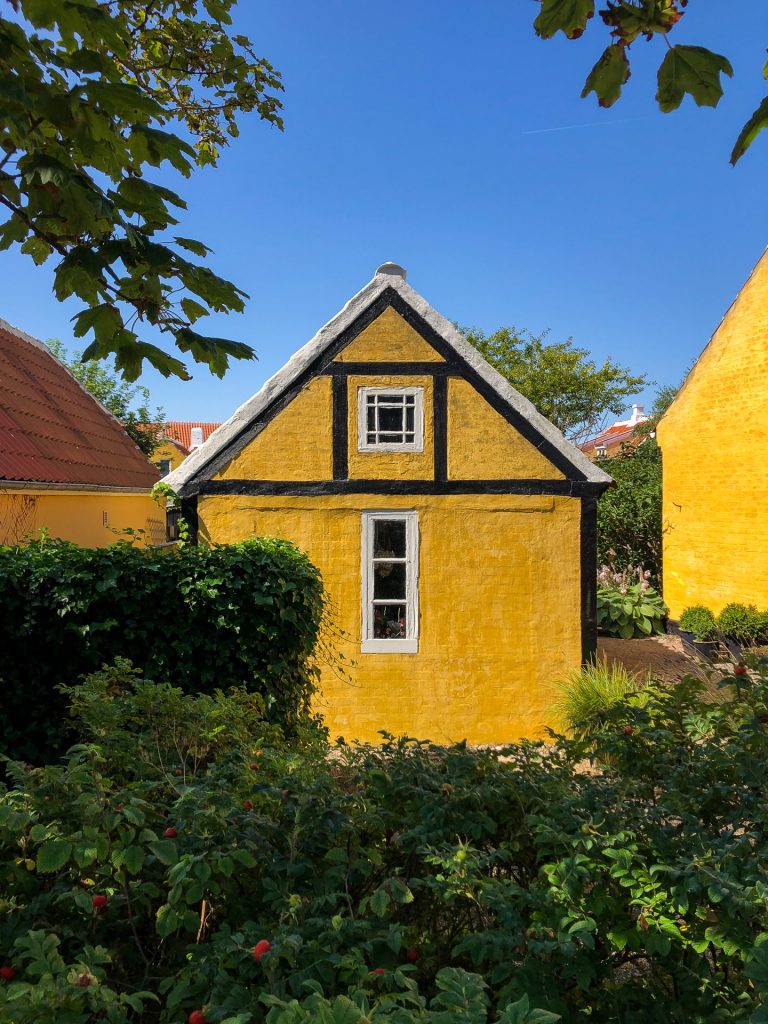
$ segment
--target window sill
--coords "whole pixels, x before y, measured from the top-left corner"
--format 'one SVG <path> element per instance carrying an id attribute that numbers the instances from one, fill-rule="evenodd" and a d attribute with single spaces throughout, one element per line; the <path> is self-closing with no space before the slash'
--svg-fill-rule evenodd
<path id="1" fill-rule="evenodd" d="M 361 641 L 361 653 L 366 654 L 383 653 L 392 654 L 414 654 L 418 653 L 418 639 L 414 638 L 408 639 L 366 639 Z"/>

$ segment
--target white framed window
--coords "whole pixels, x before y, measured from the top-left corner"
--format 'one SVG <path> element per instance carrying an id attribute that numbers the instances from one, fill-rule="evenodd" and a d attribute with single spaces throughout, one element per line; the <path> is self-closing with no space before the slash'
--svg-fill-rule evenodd
<path id="1" fill-rule="evenodd" d="M 419 539 L 417 513 L 413 511 L 385 510 L 362 512 L 362 653 L 418 653 L 418 618 Z"/>
<path id="2" fill-rule="evenodd" d="M 359 387 L 358 392 L 358 451 L 423 451 L 424 435 L 423 387 Z"/>

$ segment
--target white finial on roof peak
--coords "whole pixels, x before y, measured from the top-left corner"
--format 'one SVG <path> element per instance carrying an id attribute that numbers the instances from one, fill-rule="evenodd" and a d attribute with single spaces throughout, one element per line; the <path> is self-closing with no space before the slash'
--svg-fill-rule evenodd
<path id="1" fill-rule="evenodd" d="M 392 262 L 385 262 L 377 268 L 376 275 L 386 275 L 399 277 L 406 281 L 407 273 L 404 267 Z"/>

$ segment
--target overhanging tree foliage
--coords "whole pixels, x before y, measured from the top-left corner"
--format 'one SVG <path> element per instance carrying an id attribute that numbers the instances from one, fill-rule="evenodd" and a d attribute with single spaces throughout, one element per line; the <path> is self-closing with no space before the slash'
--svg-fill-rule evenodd
<path id="1" fill-rule="evenodd" d="M 668 38 L 670 32 L 685 14 L 690 0 L 606 0 L 605 7 L 597 11 L 610 34 L 611 41 L 589 73 L 582 94 L 583 98 L 594 92 L 601 107 L 611 107 L 618 99 L 631 74 L 629 48 L 640 37 L 649 41 L 660 35 L 668 47 L 658 70 L 656 99 L 661 111 L 668 112 L 677 109 L 687 93 L 700 106 L 716 107 L 723 95 L 722 76 L 733 77 L 733 67 L 726 57 L 703 46 L 671 44 Z M 540 37 L 549 39 L 561 31 L 569 40 L 581 37 L 595 13 L 595 0 L 538 0 L 541 8 L 533 26 Z M 768 97 L 765 97 L 743 127 L 731 152 L 731 163 L 735 164 L 756 137 L 768 124 Z M 768 62 L 762 71 L 768 79 Z"/>
<path id="2" fill-rule="evenodd" d="M 136 380 L 145 359 L 166 376 L 189 377 L 183 362 L 145 338 L 154 329 L 171 336 L 176 348 L 221 377 L 231 358 L 251 358 L 254 352 L 244 343 L 202 336 L 193 325 L 211 312 L 242 311 L 245 293 L 192 257 L 204 260 L 211 250 L 201 242 L 176 235 L 170 243 L 163 234 L 178 222 L 173 212 L 187 205 L 177 193 L 145 176 L 154 168 L 172 167 L 187 178 L 196 165 L 215 164 L 219 149 L 238 133 L 237 115 L 251 111 L 280 129 L 279 75 L 266 60 L 257 56 L 248 37 L 229 33 L 233 0 L 8 0 L 11 17 L 0 17 L 0 205 L 9 216 L 0 226 L 0 250 L 17 245 L 38 264 L 55 256 L 54 294 L 59 301 L 75 295 L 88 306 L 74 317 L 76 337 L 93 336 L 83 355 L 87 359 L 112 356 L 125 379 Z"/>
<path id="3" fill-rule="evenodd" d="M 536 335 L 524 329 L 502 327 L 488 335 L 476 327 L 461 328 L 463 334 L 504 377 L 572 441 L 581 442 L 599 430 L 607 414 L 619 415 L 625 408 L 627 398 L 635 395 L 651 383 L 644 375 L 637 375 L 609 358 L 600 366 L 591 359 L 588 350 L 576 347 L 571 339 L 561 342 L 545 342 L 546 332 Z"/>
<path id="4" fill-rule="evenodd" d="M 150 391 L 144 386 L 130 384 L 113 371 L 111 365 L 98 360 L 83 360 L 80 352 L 70 353 L 58 339 L 51 339 L 47 343 L 58 359 L 62 361 L 85 388 L 120 421 L 128 434 L 144 454 L 151 458 L 162 437 L 165 414 L 161 408 L 150 409 Z"/>

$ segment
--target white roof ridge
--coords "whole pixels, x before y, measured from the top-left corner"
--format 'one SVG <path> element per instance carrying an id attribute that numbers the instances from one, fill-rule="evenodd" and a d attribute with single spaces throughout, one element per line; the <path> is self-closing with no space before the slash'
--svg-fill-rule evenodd
<path id="1" fill-rule="evenodd" d="M 181 494 L 185 486 L 232 441 L 280 394 L 287 390 L 308 367 L 323 354 L 344 330 L 387 289 L 393 289 L 511 406 L 519 413 L 590 482 L 609 484 L 612 478 L 596 466 L 577 448 L 494 368 L 490 365 L 476 348 L 462 336 L 458 330 L 401 277 L 394 273 L 378 273 L 362 288 L 275 374 L 198 448 L 163 480 L 174 490 Z"/>

